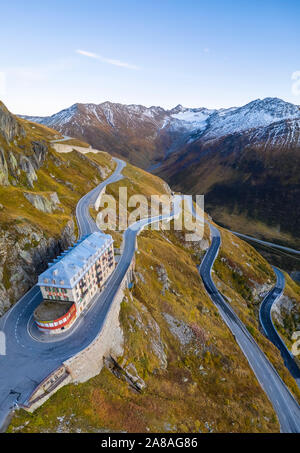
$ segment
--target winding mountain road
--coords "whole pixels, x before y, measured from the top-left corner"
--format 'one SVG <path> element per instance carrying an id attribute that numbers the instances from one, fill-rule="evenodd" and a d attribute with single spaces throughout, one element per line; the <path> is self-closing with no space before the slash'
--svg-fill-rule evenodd
<path id="1" fill-rule="evenodd" d="M 99 230 L 95 222 L 91 217 L 89 213 L 89 206 L 94 205 L 99 195 L 108 185 L 118 181 L 123 178 L 122 173 L 121 175 L 123 169 L 126 165 L 126 163 L 120 159 L 114 158 L 114 160 L 117 164 L 115 170 L 111 176 L 81 198 L 77 204 L 76 209 L 76 216 L 79 232 L 79 237 L 86 235 Z"/>
<path id="2" fill-rule="evenodd" d="M 90 309 L 76 321 L 74 328 L 56 338 L 51 337 L 48 341 L 42 341 L 33 337 L 29 328 L 33 321 L 33 312 L 42 300 L 41 292 L 36 285 L 16 303 L 0 320 L 0 331 L 4 332 L 6 337 L 6 355 L 0 355 L 0 429 L 5 425 L 7 417 L 15 406 L 25 404 L 37 385 L 66 360 L 87 347 L 97 336 L 101 330 L 110 306 L 129 267 L 136 247 L 136 235 L 148 224 L 174 218 L 180 207 L 175 203 L 174 211 L 168 216 L 158 216 L 141 220 L 134 223 L 124 232 L 124 247 L 122 256 L 116 268 L 102 292 L 97 297 Z M 114 159 L 117 164 L 115 171 L 111 176 L 83 197 L 77 204 L 76 214 L 81 237 L 98 229 L 89 212 L 89 206 L 94 203 L 104 187 L 122 178 L 121 172 L 126 164 L 122 160 Z"/>
<path id="3" fill-rule="evenodd" d="M 300 251 L 289 247 L 284 246 L 271 242 L 266 241 L 244 234 L 230 230 L 229 229 L 230 232 L 243 239 L 248 239 L 246 240 L 252 241 L 259 244 L 264 245 L 268 247 L 277 249 L 286 252 L 296 255 L 300 255 Z"/>
<path id="4" fill-rule="evenodd" d="M 280 298 L 283 293 L 285 285 L 285 279 L 283 274 L 280 270 L 273 266 L 276 276 L 276 283 L 272 290 L 269 292 L 262 302 L 260 308 L 259 316 L 261 325 L 267 338 L 279 349 L 285 364 L 289 371 L 296 381 L 300 389 L 300 370 L 293 356 L 284 343 L 277 331 L 273 323 L 271 313 L 272 305 Z"/>
<path id="5" fill-rule="evenodd" d="M 141 220 L 130 226 L 124 233 L 124 249 L 120 260 L 107 285 L 91 307 L 76 325 L 76 335 L 67 332 L 54 341 L 38 341 L 31 335 L 29 327 L 32 322 L 33 311 L 41 301 L 41 294 L 39 289 L 36 285 L 16 303 L 0 320 L 0 330 L 6 334 L 6 355 L 0 356 L 0 427 L 4 426 L 6 418 L 16 404 L 24 404 L 38 384 L 64 361 L 88 346 L 98 334 L 102 327 L 111 304 L 135 252 L 137 234 L 148 224 L 173 218 L 180 213 L 180 203 L 175 199 L 173 212 L 168 216 L 159 216 Z M 299 406 L 277 373 L 233 310 L 226 302 L 215 286 L 211 277 L 211 269 L 218 253 L 221 241 L 219 230 L 210 224 L 212 235 L 212 243 L 205 256 L 200 267 L 200 273 L 206 289 L 248 360 L 261 385 L 267 394 L 279 418 L 282 432 L 300 432 L 300 410 Z M 96 225 L 89 213 L 89 206 L 95 201 L 105 186 L 122 178 L 122 170 L 126 164 L 119 159 L 115 159 L 117 166 L 113 174 L 105 181 L 83 197 L 77 204 L 76 214 L 81 236 L 97 230 Z"/>
<path id="6" fill-rule="evenodd" d="M 29 328 L 33 320 L 33 312 L 40 303 L 42 299 L 41 293 L 38 286 L 35 286 L 22 297 L 0 320 L 0 331 L 4 332 L 6 339 L 6 355 L 0 355 L 0 428 L 4 425 L 7 417 L 15 404 L 24 404 L 38 384 L 64 361 L 86 347 L 95 338 L 102 327 L 105 315 L 113 299 L 126 268 L 126 259 L 130 254 L 131 245 L 126 241 L 124 256 L 110 279 L 110 285 L 106 287 L 88 312 L 76 322 L 76 335 L 71 335 L 67 332 L 54 341 L 46 342 L 38 341 L 32 336 Z M 115 158 L 117 164 L 114 172 L 110 177 L 80 199 L 76 208 L 76 215 L 79 228 L 80 237 L 96 230 L 96 225 L 89 213 L 89 206 L 96 201 L 98 195 L 107 185 L 117 181 L 123 177 L 121 173 L 126 163 Z"/>
<path id="7" fill-rule="evenodd" d="M 288 433 L 300 433 L 300 407 L 274 368 L 232 308 L 225 300 L 214 284 L 211 274 L 213 265 L 219 251 L 221 243 L 221 238 L 219 230 L 210 224 L 212 238 L 212 242 L 199 268 L 199 272 L 205 287 L 210 297 L 218 309 L 221 316 L 231 331 L 249 363 L 259 382 L 272 404 L 278 416 L 281 428 L 281 432 Z M 276 290 L 274 288 L 271 292 Z"/>

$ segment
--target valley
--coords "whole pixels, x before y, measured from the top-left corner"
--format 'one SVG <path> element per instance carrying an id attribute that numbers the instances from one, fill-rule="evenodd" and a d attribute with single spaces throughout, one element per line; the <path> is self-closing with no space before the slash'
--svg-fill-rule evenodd
<path id="1" fill-rule="evenodd" d="M 168 111 L 160 107 L 146 107 L 138 105 L 125 105 L 106 102 L 102 104 L 75 104 L 71 107 L 49 117 L 30 117 L 30 119 L 87 142 L 93 146 L 125 159 L 164 178 L 175 190 L 195 194 L 205 194 L 206 208 L 216 221 L 235 231 L 299 249 L 299 184 L 298 177 L 300 168 L 299 147 L 300 114 L 299 107 L 276 98 L 267 98 L 253 101 L 244 106 L 225 109 L 185 108 L 180 105 Z M 291 262 L 289 271 L 295 268 Z"/>

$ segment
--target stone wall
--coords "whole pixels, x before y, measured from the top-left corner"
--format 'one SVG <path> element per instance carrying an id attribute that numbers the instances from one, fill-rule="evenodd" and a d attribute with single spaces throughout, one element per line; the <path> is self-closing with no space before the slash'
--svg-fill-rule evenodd
<path id="1" fill-rule="evenodd" d="M 42 405 L 45 401 L 59 389 L 66 384 L 71 382 L 71 377 L 64 365 L 62 365 L 43 380 L 30 396 L 27 404 L 22 407 L 29 412 L 33 412 L 37 408 Z"/>
<path id="2" fill-rule="evenodd" d="M 84 382 L 99 373 L 103 366 L 105 356 L 109 355 L 120 356 L 123 352 L 123 335 L 119 321 L 120 306 L 123 299 L 125 290 L 133 280 L 133 270 L 135 262 L 135 257 L 133 256 L 131 263 L 124 277 L 106 316 L 104 321 L 102 330 L 93 342 L 85 349 L 63 363 L 71 377 L 73 382 Z"/>
<path id="3" fill-rule="evenodd" d="M 85 349 L 76 355 L 64 362 L 66 369 L 70 375 L 73 382 L 84 382 L 98 374 L 102 370 L 104 357 L 110 355 L 119 356 L 123 354 L 123 334 L 119 322 L 120 305 L 123 299 L 124 295 L 123 289 L 120 289 L 116 295 L 104 322 L 102 330 L 94 341 Z"/>

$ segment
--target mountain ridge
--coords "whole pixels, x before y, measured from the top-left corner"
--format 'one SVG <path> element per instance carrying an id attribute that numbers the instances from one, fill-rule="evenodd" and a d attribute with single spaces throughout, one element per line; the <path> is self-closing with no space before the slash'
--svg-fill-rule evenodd
<path id="1" fill-rule="evenodd" d="M 147 107 L 133 104 L 129 105 L 115 104 L 107 101 L 101 104 L 75 104 L 71 107 L 49 117 L 28 118 L 57 129 L 60 133 L 86 141 L 94 147 L 125 159 L 142 168 L 147 169 L 167 180 L 175 189 L 192 193 L 204 193 L 211 213 L 216 219 L 232 229 L 237 229 L 231 218 L 234 210 L 252 220 L 261 221 L 273 228 L 296 235 L 300 228 L 297 199 L 300 195 L 299 173 L 300 169 L 300 106 L 275 98 L 268 97 L 263 99 L 257 99 L 242 106 L 222 109 L 188 108 L 179 104 L 170 110 L 155 106 Z M 246 224 L 241 226 L 240 232 L 248 233 Z M 221 209 L 228 211 L 225 217 L 219 213 Z M 262 238 L 271 239 L 268 235 Z"/>
<path id="2" fill-rule="evenodd" d="M 54 124 L 58 125 L 57 130 L 63 125 L 63 121 L 59 122 L 61 118 L 66 121 L 70 120 L 76 113 L 86 107 L 87 113 L 95 113 L 95 109 L 107 110 L 109 109 L 114 110 L 119 109 L 126 110 L 131 113 L 141 113 L 145 114 L 149 117 L 153 116 L 153 113 L 160 115 L 164 114 L 178 120 L 185 122 L 190 122 L 190 117 L 184 118 L 184 113 L 195 114 L 205 111 L 209 115 L 215 115 L 223 117 L 228 114 L 232 115 L 235 112 L 241 112 L 246 109 L 251 110 L 257 113 L 263 110 L 268 111 L 271 117 L 273 112 L 281 112 L 281 116 L 277 118 L 270 118 L 269 124 L 284 119 L 300 116 L 300 106 L 287 102 L 277 98 L 268 97 L 263 99 L 258 98 L 242 106 L 216 109 L 210 109 L 203 106 L 195 108 L 185 107 L 179 104 L 170 109 L 165 109 L 160 106 L 153 106 L 147 107 L 140 104 L 124 104 L 107 101 L 98 104 L 94 103 L 74 103 L 69 107 L 51 115 L 46 116 L 22 115 L 17 115 L 22 118 L 47 125 Z M 195 123 L 195 127 L 197 130 L 197 121 L 191 121 Z M 245 130 L 252 128 L 250 124 Z M 257 126 L 263 125 L 258 122 Z"/>
<path id="3" fill-rule="evenodd" d="M 171 152 L 181 147 L 195 142 L 200 138 L 205 141 L 214 140 L 226 135 L 258 129 L 285 120 L 294 120 L 297 127 L 300 123 L 300 107 L 277 98 L 257 99 L 248 103 L 243 106 L 218 109 L 209 109 L 205 107 L 193 108 L 184 107 L 180 104 L 170 110 L 157 106 L 146 107 L 142 105 L 114 103 L 107 101 L 99 104 L 91 103 L 77 103 L 50 116 L 40 117 L 21 115 L 22 118 L 52 127 L 62 133 L 88 142 L 95 147 L 101 146 L 105 151 L 112 152 L 112 148 L 116 148 L 115 153 L 124 157 L 144 168 L 162 160 Z M 144 146 L 146 153 L 142 152 Z"/>

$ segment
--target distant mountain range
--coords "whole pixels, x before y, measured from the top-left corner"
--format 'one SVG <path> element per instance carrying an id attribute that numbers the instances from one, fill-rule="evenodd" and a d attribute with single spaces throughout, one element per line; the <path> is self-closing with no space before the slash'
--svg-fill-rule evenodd
<path id="1" fill-rule="evenodd" d="M 146 107 L 139 105 L 125 105 L 106 102 L 98 105 L 92 104 L 75 104 L 71 107 L 49 117 L 25 117 L 26 119 L 46 125 L 57 130 L 63 134 L 87 141 L 93 146 L 124 158 L 141 167 L 149 169 L 163 177 L 177 189 L 191 193 L 205 193 L 207 206 L 209 210 L 216 219 L 233 228 L 231 221 L 232 214 L 264 222 L 274 228 L 291 233 L 295 236 L 300 229 L 300 206 L 299 202 L 300 190 L 300 107 L 277 98 L 266 98 L 252 101 L 244 106 L 225 109 L 185 108 L 180 105 L 168 111 L 160 107 Z"/>
<path id="2" fill-rule="evenodd" d="M 299 106 L 288 103 L 276 98 L 267 98 L 263 100 L 256 100 L 242 107 L 236 107 L 225 109 L 185 108 L 179 105 L 170 110 L 154 106 L 148 108 L 141 105 L 125 105 L 106 102 L 98 105 L 94 104 L 76 104 L 51 116 L 45 117 L 37 117 L 21 116 L 26 119 L 49 126 L 66 135 L 86 140 L 92 145 L 110 152 L 126 156 L 134 162 L 138 161 L 145 167 L 150 163 L 157 162 L 171 152 L 179 149 L 183 146 L 199 141 L 211 142 L 229 135 L 249 131 L 251 142 L 259 144 L 263 141 L 266 145 L 270 144 L 278 146 L 294 144 L 298 137 L 300 114 Z"/>

